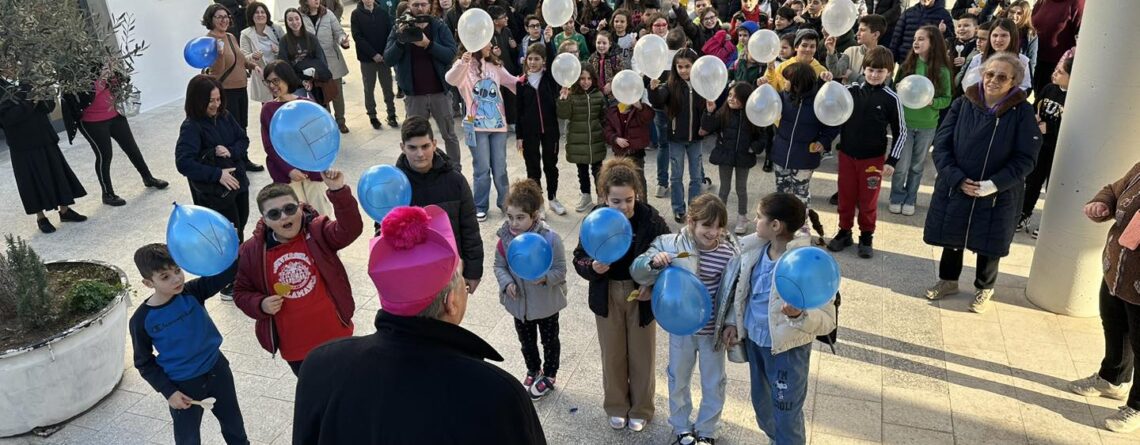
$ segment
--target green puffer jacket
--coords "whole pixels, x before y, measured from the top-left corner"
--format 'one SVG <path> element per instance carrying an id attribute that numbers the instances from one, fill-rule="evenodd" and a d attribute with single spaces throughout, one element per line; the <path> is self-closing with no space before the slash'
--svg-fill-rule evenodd
<path id="1" fill-rule="evenodd" d="M 558 118 L 563 119 L 568 119 L 566 130 L 566 145 L 565 149 L 567 161 L 576 164 L 592 164 L 602 162 L 606 156 L 606 144 L 603 135 L 603 126 L 605 111 L 605 99 L 602 93 L 595 88 L 586 93 L 571 93 L 567 99 L 558 100 Z"/>

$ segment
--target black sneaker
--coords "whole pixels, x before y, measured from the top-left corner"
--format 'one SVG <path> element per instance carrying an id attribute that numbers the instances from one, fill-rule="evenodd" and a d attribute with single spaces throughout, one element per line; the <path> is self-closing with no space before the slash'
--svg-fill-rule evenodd
<path id="1" fill-rule="evenodd" d="M 679 213 L 675 213 L 674 216 L 674 220 L 678 223 L 683 223 L 685 220 L 685 215 L 684 211 Z"/>
<path id="2" fill-rule="evenodd" d="M 694 445 L 697 439 L 692 433 L 688 432 L 683 432 L 676 435 L 674 442 L 670 445 Z"/>
<path id="3" fill-rule="evenodd" d="M 771 160 L 769 159 L 765 159 L 762 169 L 765 172 L 769 172 L 769 173 L 773 171 L 773 165 Z"/>
<path id="4" fill-rule="evenodd" d="M 1030 216 L 1021 216 L 1018 221 L 1015 231 L 1024 231 L 1029 234 L 1030 230 Z"/>
<path id="5" fill-rule="evenodd" d="M 345 134 L 349 133 L 349 129 L 346 125 L 346 124 L 342 122 L 343 123 L 338 123 L 338 125 L 340 133 Z"/>
<path id="6" fill-rule="evenodd" d="M 245 162 L 245 171 L 250 172 L 260 172 L 265 170 L 265 166 L 258 164 L 252 162 L 247 159 Z"/>
<path id="7" fill-rule="evenodd" d="M 122 206 L 126 204 L 125 200 L 113 193 L 104 193 L 102 196 L 102 202 L 107 205 L 114 206 Z"/>
<path id="8" fill-rule="evenodd" d="M 391 128 L 395 129 L 400 128 L 400 124 L 395 116 L 391 116 L 387 118 L 387 123 Z"/>
<path id="9" fill-rule="evenodd" d="M 714 438 L 702 436 L 696 439 L 695 445 L 715 445 L 716 439 Z"/>
<path id="10" fill-rule="evenodd" d="M 859 238 L 858 252 L 858 256 L 865 259 L 873 257 L 873 249 L 872 244 L 873 234 L 869 233 L 862 233 Z"/>
<path id="11" fill-rule="evenodd" d="M 56 231 L 56 229 L 50 222 L 47 218 L 37 218 L 37 224 L 40 231 L 44 233 L 52 233 Z"/>
<path id="12" fill-rule="evenodd" d="M 61 221 L 66 222 L 82 222 L 87 220 L 87 217 L 78 213 L 71 208 L 67 208 L 67 210 L 60 212 L 60 217 Z"/>
<path id="13" fill-rule="evenodd" d="M 836 206 L 839 204 L 839 197 L 838 192 L 835 192 L 829 199 L 829 204 Z"/>
<path id="14" fill-rule="evenodd" d="M 375 129 L 381 129 L 382 125 L 380 121 L 379 121 L 376 117 L 372 116 L 369 118 L 371 126 Z"/>
<path id="15" fill-rule="evenodd" d="M 164 189 L 170 184 L 168 182 L 154 177 L 144 178 L 143 182 L 145 187 L 149 188 Z"/>
<path id="16" fill-rule="evenodd" d="M 401 90 L 403 89 L 398 89 L 397 93 L 395 97 L 397 99 L 401 99 L 405 98 L 405 93 Z"/>
<path id="17" fill-rule="evenodd" d="M 220 292 L 220 296 L 223 301 L 233 301 L 234 285 L 231 283 L 225 286 Z"/>
<path id="18" fill-rule="evenodd" d="M 854 244 L 852 237 L 852 231 L 841 229 L 832 239 L 827 245 L 828 250 L 838 252 Z"/>

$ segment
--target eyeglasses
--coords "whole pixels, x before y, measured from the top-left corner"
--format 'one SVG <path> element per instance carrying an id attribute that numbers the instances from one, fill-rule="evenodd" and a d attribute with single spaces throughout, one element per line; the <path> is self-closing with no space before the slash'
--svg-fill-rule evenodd
<path id="1" fill-rule="evenodd" d="M 265 78 L 264 81 L 265 84 L 273 84 L 281 80 L 279 77 L 273 76 L 274 77 Z"/>
<path id="2" fill-rule="evenodd" d="M 652 26 L 652 28 L 664 28 L 668 27 L 668 23 L 654 23 Z"/>
<path id="3" fill-rule="evenodd" d="M 539 28 L 541 25 L 538 23 L 527 24 L 527 28 Z"/>
<path id="4" fill-rule="evenodd" d="M 229 16 L 231 15 L 225 14 L 221 15 L 215 15 L 213 18 L 216 20 L 228 20 L 232 17 Z"/>
<path id="5" fill-rule="evenodd" d="M 299 209 L 299 205 L 294 203 L 290 203 L 279 209 L 275 208 L 269 210 L 264 213 L 265 218 L 271 221 L 276 221 L 284 217 L 293 216 Z"/>
<path id="6" fill-rule="evenodd" d="M 994 80 L 1000 83 L 1004 83 L 1010 80 L 1010 76 L 1004 73 L 997 72 L 991 71 L 986 71 L 983 75 L 985 80 Z"/>

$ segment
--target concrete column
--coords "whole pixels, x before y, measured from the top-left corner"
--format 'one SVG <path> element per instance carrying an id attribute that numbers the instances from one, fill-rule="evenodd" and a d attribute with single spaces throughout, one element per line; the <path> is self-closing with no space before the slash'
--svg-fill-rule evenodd
<path id="1" fill-rule="evenodd" d="M 1140 86 L 1133 73 L 1140 72 L 1140 52 L 1120 49 L 1129 42 L 1140 41 L 1140 27 L 1135 26 L 1135 18 L 1140 16 L 1140 1 L 1107 2 L 1090 0 L 1085 7 L 1082 28 L 1046 200 L 1040 235 L 1035 251 L 1026 292 L 1029 300 L 1036 305 L 1054 313 L 1084 317 L 1098 316 L 1097 297 L 1102 276 L 1101 256 L 1108 224 L 1094 224 L 1082 215 L 1082 208 L 1104 185 L 1116 181 L 1140 159 L 1135 136 L 1140 120 Z M 1054 69 L 1039 65 L 1037 69 Z"/>

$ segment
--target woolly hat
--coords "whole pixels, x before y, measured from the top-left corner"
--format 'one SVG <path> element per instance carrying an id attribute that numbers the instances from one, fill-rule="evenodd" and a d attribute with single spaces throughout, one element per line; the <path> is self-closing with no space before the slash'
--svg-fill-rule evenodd
<path id="1" fill-rule="evenodd" d="M 756 32 L 760 29 L 759 25 L 753 21 L 745 21 L 739 25 L 739 28 L 747 29 L 750 36 Z"/>
<path id="2" fill-rule="evenodd" d="M 383 311 L 404 317 L 416 315 L 430 305 L 437 294 L 448 285 L 459 262 L 455 241 L 448 215 L 438 206 L 433 205 L 425 207 L 396 207 L 381 222 L 381 235 L 371 241 L 368 272 L 378 291 Z"/>

